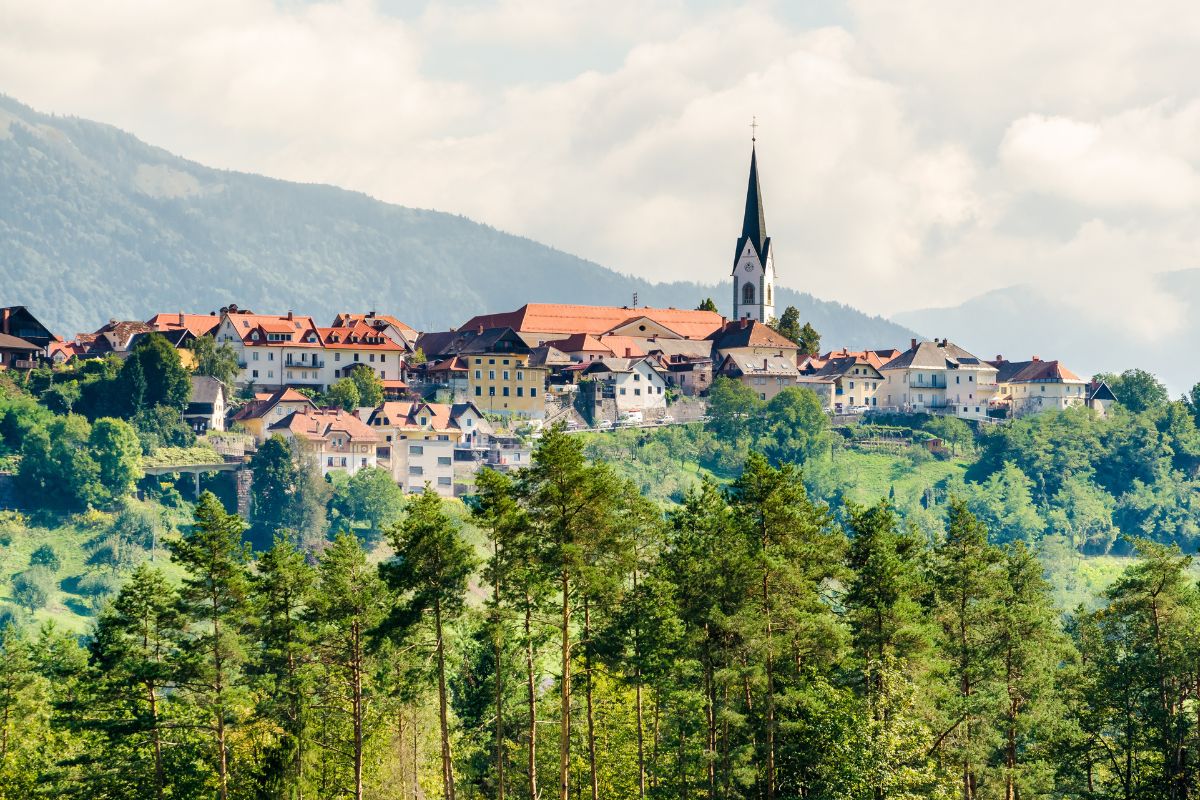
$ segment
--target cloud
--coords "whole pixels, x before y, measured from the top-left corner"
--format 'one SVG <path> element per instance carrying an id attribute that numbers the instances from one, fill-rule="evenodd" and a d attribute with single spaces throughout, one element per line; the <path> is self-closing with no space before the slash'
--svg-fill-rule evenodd
<path id="1" fill-rule="evenodd" d="M 1155 271 L 1195 266 L 1199 232 L 1200 80 L 1191 66 L 1200 37 L 1200 17 L 1175 0 L 1147 7 L 1115 2 L 964 4 L 946 0 L 899 4 L 849 0 L 838 24 L 797 23 L 772 3 L 663 4 L 505 1 L 433 5 L 400 16 L 369 0 L 286 4 L 268 0 L 115 0 L 102 4 L 0 0 L 0 89 L 37 108 L 105 120 L 178 153 L 209 164 L 303 181 L 334 183 L 398 203 L 460 213 L 650 279 L 725 281 L 742 214 L 751 116 L 757 116 L 768 228 L 774 237 L 781 283 L 878 313 L 954 303 L 996 287 L 1033 279 L 1094 309 L 1118 307 L 1133 336 L 1166 335 L 1174 321 L 1171 299 L 1141 288 Z"/>

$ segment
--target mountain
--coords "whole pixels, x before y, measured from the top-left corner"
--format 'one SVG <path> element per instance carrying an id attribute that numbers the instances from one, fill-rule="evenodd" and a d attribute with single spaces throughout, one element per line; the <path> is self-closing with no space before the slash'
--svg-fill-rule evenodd
<path id="1" fill-rule="evenodd" d="M 1151 371 L 1166 383 L 1175 397 L 1200 380 L 1200 367 L 1194 353 L 1200 338 L 1200 268 L 1160 273 L 1153 278 L 1157 288 L 1186 305 L 1181 329 L 1168 331 L 1149 341 L 1129 334 L 1126 326 L 1118 324 L 1123 316 L 1120 308 L 1107 309 L 1104 315 L 1087 313 L 1031 286 L 1014 286 L 989 292 L 954 307 L 917 310 L 894 315 L 892 320 L 936 336 L 947 336 L 975 354 L 988 359 L 1000 354 L 1012 360 L 1024 360 L 1036 355 L 1044 359 L 1059 359 L 1083 378 L 1099 372 L 1118 372 L 1135 367 Z"/>
<path id="2" fill-rule="evenodd" d="M 639 304 L 692 308 L 707 295 L 724 305 L 730 290 L 723 284 L 650 283 L 456 215 L 397 206 L 330 186 L 294 183 L 205 167 L 149 145 L 114 127 L 80 119 L 44 115 L 0 94 L 0 305 L 25 304 L 50 327 L 64 334 L 93 330 L 111 318 L 143 319 L 159 311 L 210 311 L 231 303 L 263 312 L 301 311 L 327 320 L 339 311 L 380 309 L 425 330 L 449 328 L 481 312 L 513 309 L 528 301 L 629 305 L 636 291 Z M 778 289 L 779 310 L 793 303 L 833 346 L 883 346 L 906 341 L 911 334 L 895 323 L 795 291 Z"/>

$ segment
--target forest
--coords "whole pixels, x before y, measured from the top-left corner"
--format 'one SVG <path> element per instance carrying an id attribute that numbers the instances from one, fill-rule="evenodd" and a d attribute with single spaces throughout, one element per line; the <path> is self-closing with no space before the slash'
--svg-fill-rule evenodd
<path id="1" fill-rule="evenodd" d="M 373 560 L 358 536 L 342 532 L 318 553 L 306 552 L 283 530 L 270 548 L 253 553 L 242 539 L 247 524 L 207 492 L 195 507 L 193 524 L 169 545 L 174 582 L 155 563 L 140 563 L 99 617 L 91 636 L 7 627 L 0 650 L 0 790 L 4 797 L 66 796 L 104 798 L 751 797 L 1189 797 L 1196 791 L 1200 758 L 1200 642 L 1194 634 L 1200 603 L 1189 560 L 1176 546 L 1133 539 L 1140 558 L 1108 589 L 1097 608 L 1060 613 L 1034 551 L 1022 540 L 993 544 L 987 527 L 960 498 L 947 500 L 945 533 L 935 541 L 901 520 L 888 501 L 832 507 L 812 500 L 797 467 L 752 453 L 728 486 L 704 479 L 667 513 L 606 464 L 587 460 L 582 440 L 552 429 L 540 441 L 532 466 L 511 476 L 484 471 L 467 513 L 484 540 L 468 542 L 464 519 L 431 491 L 414 499 L 384 534 L 391 555 Z"/>
<path id="2" fill-rule="evenodd" d="M 0 792 L 2 798 L 588 798 L 1187 798 L 1200 790 L 1200 601 L 1192 557 L 1200 537 L 1200 388 L 1177 402 L 1138 371 L 1107 377 L 1122 402 L 1102 418 L 1082 408 L 978 428 L 944 417 L 871 418 L 835 428 L 808 391 L 788 389 L 767 403 L 729 381 L 714 385 L 706 424 L 601 434 L 541 433 L 528 468 L 506 473 L 482 470 L 463 501 L 404 494 L 378 469 L 330 484 L 297 461 L 285 439 L 272 438 L 253 456 L 253 519 L 239 518 L 217 484 L 190 503 L 185 483 L 143 476 L 141 464 L 189 441 L 174 421 L 185 396 L 177 355 L 151 340 L 129 360 L 0 386 L 0 456 L 32 510 L 0 513 L 0 557 L 9 586 L 0 613 Z M 1108 564 L 1111 574 L 1086 591 L 1065 592 L 1062 582 L 1092 563 Z"/>

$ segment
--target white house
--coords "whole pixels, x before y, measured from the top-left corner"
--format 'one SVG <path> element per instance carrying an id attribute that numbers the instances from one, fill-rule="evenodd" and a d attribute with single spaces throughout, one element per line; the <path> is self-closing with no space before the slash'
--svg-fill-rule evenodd
<path id="1" fill-rule="evenodd" d="M 665 411 L 667 405 L 665 392 L 667 385 L 666 381 L 649 358 L 630 359 L 610 357 L 590 362 L 582 372 L 584 377 L 604 384 L 603 396 L 614 398 L 618 414 L 643 413 L 650 412 L 652 417 L 657 412 Z"/>
<path id="2" fill-rule="evenodd" d="M 895 409 L 902 412 L 950 414 L 969 419 L 983 419 L 987 417 L 988 407 L 997 392 L 997 368 L 945 339 L 919 342 L 914 339 L 909 349 L 884 365 L 879 371 L 886 383 L 875 392 L 879 407 Z"/>
<path id="3" fill-rule="evenodd" d="M 297 455 L 319 469 L 323 477 L 335 471 L 352 476 L 362 469 L 378 466 L 377 451 L 380 437 L 357 416 L 339 409 L 311 409 L 292 413 L 269 428 L 271 434 L 279 434 L 293 442 Z"/>

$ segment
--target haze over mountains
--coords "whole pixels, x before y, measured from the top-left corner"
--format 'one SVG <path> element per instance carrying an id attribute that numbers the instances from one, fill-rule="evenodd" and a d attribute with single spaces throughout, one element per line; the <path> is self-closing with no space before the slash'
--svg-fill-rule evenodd
<path id="1" fill-rule="evenodd" d="M 1025 360 L 1035 355 L 1045 359 L 1059 359 L 1084 378 L 1099 372 L 1119 372 L 1134 366 L 1151 371 L 1166 383 L 1175 397 L 1200 380 L 1200 364 L 1194 355 L 1200 342 L 1200 268 L 1160 273 L 1154 277 L 1156 288 L 1182 305 L 1180 329 L 1164 325 L 1162 334 L 1136 335 L 1126 326 L 1122 308 L 1080 309 L 1067 302 L 1067 298 L 1050 296 L 1036 287 L 1014 286 L 986 293 L 955 307 L 918 310 L 894 315 L 895 321 L 934 336 L 948 336 L 979 356 L 990 359 L 1000 354 L 1011 360 Z"/>
<path id="2" fill-rule="evenodd" d="M 710 276 L 711 283 L 655 283 L 617 273 L 591 262 L 459 216 L 392 205 L 331 186 L 300 184 L 208 168 L 147 144 L 109 125 L 42 114 L 0 95 L 0 304 L 28 304 L 44 322 L 65 335 L 93 330 L 111 317 L 143 319 L 158 311 L 210 311 L 231 303 L 263 312 L 302 311 L 326 320 L 339 311 L 377 309 L 395 314 L 420 329 L 433 330 L 458 325 L 478 312 L 508 310 L 530 301 L 627 305 L 636 297 L 641 305 L 692 307 L 709 295 L 728 313 L 729 291 L 723 274 Z M 777 293 L 777 309 L 792 305 L 822 333 L 824 345 L 857 347 L 901 345 L 914 334 L 898 324 L 782 287 Z M 730 220 L 730 253 L 736 238 L 738 220 Z"/>

